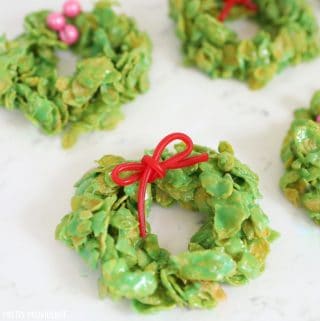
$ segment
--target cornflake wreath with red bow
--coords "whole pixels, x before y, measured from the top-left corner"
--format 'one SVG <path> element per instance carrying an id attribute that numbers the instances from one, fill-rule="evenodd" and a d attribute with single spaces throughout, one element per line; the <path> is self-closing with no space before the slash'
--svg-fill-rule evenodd
<path id="1" fill-rule="evenodd" d="M 317 21 L 311 9 L 305 0 L 180 0 L 170 0 L 170 14 L 176 24 L 176 32 L 182 43 L 182 47 L 185 63 L 199 68 L 213 78 L 235 78 L 247 82 L 252 89 L 258 89 L 265 85 L 279 72 L 285 68 L 314 58 L 320 54 L 320 39 Z M 261 28 L 255 36 L 250 39 L 240 39 L 237 34 L 228 25 L 225 21 L 239 19 L 243 17 L 253 19 Z"/>
<path id="2" fill-rule="evenodd" d="M 316 224 L 320 226 L 320 89 L 313 94 L 309 107 L 297 109 L 294 113 L 294 119 L 283 141 L 281 151 L 281 158 L 285 167 L 285 171 L 280 180 L 280 186 L 285 196 L 290 202 L 296 206 L 305 208 L 308 215 Z"/>
<path id="3" fill-rule="evenodd" d="M 219 143 L 219 152 L 193 144 L 191 139 L 184 134 L 176 133 L 164 138 L 153 152 L 147 152 L 140 162 L 127 162 L 122 157 L 109 155 L 105 156 L 98 161 L 98 167 L 88 172 L 76 185 L 76 193 L 72 200 L 72 211 L 63 218 L 56 231 L 56 238 L 64 242 L 79 253 L 92 268 L 100 270 L 99 289 L 101 297 L 109 296 L 114 299 L 126 298 L 131 299 L 134 307 L 138 311 L 144 313 L 180 306 L 192 308 L 209 308 L 225 297 L 221 284 L 241 285 L 256 277 L 263 271 L 270 243 L 278 234 L 269 228 L 268 219 L 256 202 L 260 195 L 258 189 L 258 178 L 250 169 L 235 158 L 231 145 L 225 142 Z M 151 228 L 145 220 L 149 213 L 153 202 L 165 207 L 177 204 L 186 209 L 196 211 L 203 216 L 203 224 L 190 240 L 187 251 L 178 255 L 173 255 L 167 250 L 159 246 L 157 236 L 151 233 Z M 167 145 L 176 140 L 182 140 L 175 146 L 176 154 L 166 150 Z"/>

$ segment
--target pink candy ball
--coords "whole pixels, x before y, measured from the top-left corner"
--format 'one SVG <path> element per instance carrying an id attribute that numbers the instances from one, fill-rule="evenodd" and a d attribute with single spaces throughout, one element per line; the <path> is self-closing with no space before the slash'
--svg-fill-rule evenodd
<path id="1" fill-rule="evenodd" d="M 319 114 L 316 118 L 316 122 L 320 123 L 320 116 Z"/>
<path id="2" fill-rule="evenodd" d="M 52 13 L 47 16 L 47 26 L 51 29 L 55 31 L 60 31 L 65 27 L 66 23 L 65 17 L 62 14 L 58 13 Z"/>
<path id="3" fill-rule="evenodd" d="M 75 26 L 67 24 L 64 28 L 64 29 L 59 32 L 60 39 L 65 43 L 69 45 L 73 45 L 74 44 L 78 41 L 79 37 L 79 32 L 78 30 Z"/>
<path id="4" fill-rule="evenodd" d="M 68 0 L 64 3 L 63 8 L 63 13 L 66 17 L 73 18 L 77 16 L 81 13 L 81 7 L 78 1 L 76 0 Z"/>

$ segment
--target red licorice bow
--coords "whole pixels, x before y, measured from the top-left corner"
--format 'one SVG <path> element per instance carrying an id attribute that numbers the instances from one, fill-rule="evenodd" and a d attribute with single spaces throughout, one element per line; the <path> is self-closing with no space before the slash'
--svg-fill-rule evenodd
<path id="1" fill-rule="evenodd" d="M 223 9 L 220 14 L 218 18 L 219 20 L 223 22 L 228 16 L 230 12 L 235 5 L 241 5 L 245 6 L 248 10 L 255 11 L 257 11 L 258 8 L 256 4 L 251 0 L 224 0 L 224 5 Z"/>
<path id="2" fill-rule="evenodd" d="M 189 157 L 193 149 L 193 143 L 190 137 L 182 133 L 172 133 L 161 140 L 155 149 L 152 156 L 146 155 L 142 157 L 141 162 L 131 162 L 120 164 L 113 169 L 111 176 L 115 183 L 121 186 L 125 186 L 130 185 L 136 182 L 139 182 L 138 195 L 138 215 L 140 235 L 143 239 L 146 235 L 145 210 L 145 199 L 147 184 L 155 181 L 155 180 L 164 178 L 168 169 L 178 169 L 194 165 L 198 163 L 208 161 L 209 157 L 207 153 L 191 157 Z M 175 140 L 180 140 L 185 143 L 186 147 L 184 150 L 161 162 L 161 155 L 168 145 Z M 121 178 L 120 175 L 128 172 L 132 174 L 125 178 Z"/>

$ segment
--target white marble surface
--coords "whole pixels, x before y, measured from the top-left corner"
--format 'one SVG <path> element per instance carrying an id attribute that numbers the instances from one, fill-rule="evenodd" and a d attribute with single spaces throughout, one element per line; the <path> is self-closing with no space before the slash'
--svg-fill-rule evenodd
<path id="1" fill-rule="evenodd" d="M 307 219 L 302 210 L 295 209 L 285 201 L 278 188 L 278 180 L 283 170 L 279 157 L 280 144 L 292 118 L 292 111 L 299 106 L 307 105 L 314 90 L 320 88 L 320 60 L 289 69 L 276 78 L 263 90 L 255 92 L 249 91 L 245 85 L 235 81 L 212 81 L 199 72 L 182 67 L 178 41 L 173 34 L 173 27 L 167 16 L 166 0 L 122 0 L 124 11 L 136 17 L 141 27 L 150 32 L 154 45 L 154 62 L 152 67 L 150 91 L 125 107 L 126 120 L 114 131 L 83 136 L 73 150 L 65 151 L 61 150 L 59 137 L 49 138 L 41 134 L 17 112 L 0 111 L 0 205 L 0 320 L 73 320 L 77 321 L 130 320 L 175 320 L 280 321 L 320 321 L 319 297 L 320 281 L 320 230 Z M 142 317 L 133 313 L 126 301 L 115 303 L 109 300 L 99 300 L 96 287 L 97 273 L 90 271 L 76 254 L 54 239 L 54 229 L 61 218 L 69 209 L 69 201 L 73 191 L 72 184 L 88 169 L 94 165 L 93 161 L 106 153 L 120 154 L 129 158 L 139 158 L 142 150 L 153 146 L 166 134 L 173 131 L 183 131 L 191 135 L 196 142 L 216 148 L 219 140 L 229 140 L 235 147 L 238 157 L 252 167 L 261 177 L 261 188 L 264 198 L 261 203 L 271 220 L 272 226 L 282 232 L 282 237 L 273 245 L 265 273 L 247 286 L 236 288 L 227 288 L 228 299 L 212 311 L 192 311 L 177 309 L 150 316 Z M 161 210 L 155 207 L 152 214 L 152 225 L 155 231 L 159 232 L 161 244 L 176 253 L 185 249 L 188 238 L 195 229 L 196 215 L 181 211 Z M 1 0 L 0 21 L 0 31 L 13 36 L 22 30 L 22 20 L 26 13 L 44 7 L 44 0 Z M 46 1 L 46 6 L 58 9 L 63 1 Z M 320 17 L 320 2 L 313 0 L 312 4 Z M 171 241 L 175 234 L 180 232 L 178 240 Z M 86 8 L 90 7 L 89 1 L 84 1 Z M 248 31 L 244 25 L 244 35 Z M 168 229 L 165 220 L 170 222 Z"/>

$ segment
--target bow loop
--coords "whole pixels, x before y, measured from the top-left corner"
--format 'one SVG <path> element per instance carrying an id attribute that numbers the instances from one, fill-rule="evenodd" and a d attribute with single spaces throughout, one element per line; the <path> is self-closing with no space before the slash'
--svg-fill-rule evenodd
<path id="1" fill-rule="evenodd" d="M 243 6 L 247 9 L 254 12 L 258 10 L 258 6 L 252 1 L 254 0 L 224 0 L 224 5 L 222 10 L 218 18 L 221 22 L 225 21 L 225 20 L 228 16 L 234 6 L 238 5 L 242 5 Z"/>
<path id="2" fill-rule="evenodd" d="M 141 164 L 137 163 L 124 163 L 119 165 L 114 168 L 111 174 L 112 180 L 117 184 L 121 186 L 125 186 L 130 185 L 140 180 L 141 172 L 142 174 L 143 167 Z M 122 173 L 130 173 L 130 175 L 128 175 L 124 178 L 120 177 Z"/>
<path id="3" fill-rule="evenodd" d="M 113 169 L 111 176 L 115 183 L 121 186 L 127 186 L 137 182 L 139 182 L 138 198 L 138 213 L 140 233 L 141 237 L 146 237 L 145 209 L 144 203 L 147 185 L 149 183 L 153 183 L 155 180 L 164 178 L 166 174 L 167 170 L 188 167 L 198 163 L 207 161 L 209 157 L 207 153 L 205 153 L 195 156 L 189 157 L 193 149 L 193 143 L 190 137 L 182 133 L 173 133 L 162 139 L 155 149 L 152 156 L 147 155 L 143 156 L 140 163 L 133 162 L 120 164 Z M 185 143 L 186 147 L 183 151 L 176 154 L 162 162 L 161 160 L 161 156 L 167 146 L 175 140 L 180 140 Z M 122 178 L 120 175 L 124 173 L 129 173 L 128 177 Z"/>

